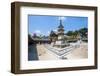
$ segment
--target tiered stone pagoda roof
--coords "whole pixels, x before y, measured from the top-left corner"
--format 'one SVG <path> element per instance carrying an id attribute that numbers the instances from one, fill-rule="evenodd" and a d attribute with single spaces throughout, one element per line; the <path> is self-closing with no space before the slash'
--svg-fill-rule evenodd
<path id="1" fill-rule="evenodd" d="M 58 28 L 64 28 L 64 26 L 62 24 L 62 20 L 60 20 L 60 26 L 59 24 Z"/>
<path id="2" fill-rule="evenodd" d="M 58 27 L 58 35 L 64 35 L 64 27 L 62 23 L 62 20 L 60 20 L 60 23 Z"/>
<path id="3" fill-rule="evenodd" d="M 60 25 L 58 27 L 58 31 L 64 31 L 64 27 L 62 23 L 62 20 L 60 20 Z"/>

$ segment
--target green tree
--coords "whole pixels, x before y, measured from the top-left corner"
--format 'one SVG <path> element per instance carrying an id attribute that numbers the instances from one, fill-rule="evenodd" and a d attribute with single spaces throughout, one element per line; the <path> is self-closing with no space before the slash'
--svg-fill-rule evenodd
<path id="1" fill-rule="evenodd" d="M 80 33 L 82 37 L 87 37 L 88 28 L 87 30 L 87 28 L 83 28 L 79 30 L 79 34 Z"/>
<path id="2" fill-rule="evenodd" d="M 66 35 L 71 36 L 73 35 L 73 31 L 68 31 Z"/>

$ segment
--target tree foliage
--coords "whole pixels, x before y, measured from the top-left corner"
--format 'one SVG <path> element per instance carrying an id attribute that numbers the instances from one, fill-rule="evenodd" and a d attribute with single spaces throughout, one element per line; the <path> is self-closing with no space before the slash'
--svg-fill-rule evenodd
<path id="1" fill-rule="evenodd" d="M 73 31 L 69 31 L 65 34 L 68 36 L 70 36 L 77 37 L 75 36 L 80 35 L 82 37 L 87 37 L 87 35 L 88 29 L 86 28 L 81 28 L 81 29 Z"/>
<path id="2" fill-rule="evenodd" d="M 87 28 L 83 28 L 79 30 L 79 34 L 80 33 L 82 37 L 86 37 L 87 35 L 88 29 Z"/>

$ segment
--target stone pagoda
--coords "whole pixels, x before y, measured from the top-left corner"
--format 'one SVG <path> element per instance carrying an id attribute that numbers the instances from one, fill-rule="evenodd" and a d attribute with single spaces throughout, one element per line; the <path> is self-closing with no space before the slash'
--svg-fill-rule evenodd
<path id="1" fill-rule="evenodd" d="M 64 27 L 62 23 L 62 20 L 60 20 L 60 24 L 59 24 L 57 33 L 58 37 L 54 45 L 55 46 L 60 48 L 64 48 L 64 47 L 68 46 L 68 44 L 65 39 L 64 32 Z"/>

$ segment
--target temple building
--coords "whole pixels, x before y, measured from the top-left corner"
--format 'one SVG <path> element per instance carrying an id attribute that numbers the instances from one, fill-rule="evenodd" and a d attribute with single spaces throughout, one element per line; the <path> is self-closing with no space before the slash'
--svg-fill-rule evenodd
<path id="1" fill-rule="evenodd" d="M 52 30 L 49 37 L 51 41 L 51 45 L 54 45 L 58 37 L 58 35 Z"/>

